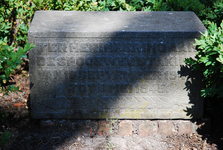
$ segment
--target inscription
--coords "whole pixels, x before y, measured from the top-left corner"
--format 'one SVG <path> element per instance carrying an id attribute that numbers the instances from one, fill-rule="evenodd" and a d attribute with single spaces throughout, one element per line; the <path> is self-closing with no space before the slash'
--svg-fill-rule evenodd
<path id="1" fill-rule="evenodd" d="M 61 93 L 66 93 L 69 94 L 65 96 L 70 96 L 72 92 L 72 95 L 76 95 L 83 96 L 83 94 L 86 95 L 89 93 L 97 94 L 104 93 L 111 93 L 115 94 L 120 93 L 134 93 L 138 94 L 143 93 L 169 93 L 169 91 L 171 88 L 169 84 L 159 83 L 154 83 L 150 85 L 154 85 L 152 87 L 147 85 L 148 84 L 139 84 L 135 85 L 127 84 L 112 84 L 94 83 L 87 83 L 89 84 L 81 83 L 72 83 L 72 86 L 70 85 L 63 88 L 67 90 L 62 90 L 63 92 Z M 41 83 L 41 86 L 48 86 L 46 81 L 46 83 Z M 62 85 L 65 86 L 66 84 Z M 85 92 L 86 94 L 84 94 Z M 63 95 L 65 94 L 61 94 Z"/>
<path id="2" fill-rule="evenodd" d="M 58 52 L 68 52 L 68 44 L 65 42 L 61 42 L 60 41 L 59 45 L 58 49 L 59 47 Z"/>
<path id="3" fill-rule="evenodd" d="M 126 77 L 130 77 L 131 79 L 132 80 L 141 78 L 142 82 L 141 80 L 142 83 L 149 81 L 157 80 L 158 81 L 173 80 L 177 80 L 183 78 L 179 76 L 176 71 L 162 71 L 164 72 L 158 71 L 146 71 L 148 72 L 136 71 L 131 72 L 124 70 L 119 70 L 109 71 L 103 70 L 99 71 L 93 70 L 79 70 L 77 71 L 73 70 L 69 71 L 59 70 L 38 70 L 37 72 L 41 78 L 46 78 L 44 79 L 51 78 L 56 79 L 62 75 L 69 79 L 76 79 L 79 81 L 78 79 L 82 79 L 95 80 L 103 82 L 104 81 L 100 79 L 106 78 L 108 80 L 117 79 L 121 79 Z M 50 74 L 50 76 L 46 76 L 46 74 Z"/>
<path id="4" fill-rule="evenodd" d="M 152 55 L 158 55 L 164 53 L 171 52 L 169 51 L 189 52 L 193 52 L 195 48 L 190 46 L 190 48 L 187 48 L 187 45 L 183 42 L 178 43 L 176 49 L 176 44 L 173 44 L 173 42 L 164 42 L 159 42 L 148 43 L 142 42 L 74 42 L 76 43 L 68 42 L 48 42 L 50 43 L 44 42 L 38 42 L 38 46 L 37 55 L 43 55 L 47 53 L 57 52 L 68 53 L 81 53 L 79 52 L 86 53 L 108 52 L 111 53 L 121 53 L 125 52 L 132 53 L 146 53 Z"/>
<path id="5" fill-rule="evenodd" d="M 112 56 L 114 57 L 108 56 L 104 56 L 106 57 L 100 56 L 92 58 L 91 58 L 87 56 L 79 55 L 75 56 L 77 57 L 54 56 L 49 56 L 45 57 L 43 56 L 38 56 L 37 59 L 37 65 L 40 66 L 82 66 L 86 64 L 88 66 L 130 66 L 128 67 L 135 66 L 176 66 L 183 65 L 184 63 L 184 58 L 182 57 L 160 57 L 132 56 L 134 55 L 126 56 Z"/>
<path id="6" fill-rule="evenodd" d="M 48 52 L 57 52 L 58 50 L 58 43 L 49 43 L 49 47 Z"/>

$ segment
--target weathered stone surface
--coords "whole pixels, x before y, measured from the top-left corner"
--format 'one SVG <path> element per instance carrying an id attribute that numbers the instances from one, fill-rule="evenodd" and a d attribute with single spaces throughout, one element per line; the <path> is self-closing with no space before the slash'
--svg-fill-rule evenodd
<path id="1" fill-rule="evenodd" d="M 29 32 L 29 42 L 33 42 L 36 47 L 29 52 L 31 89 L 30 96 L 32 115 L 35 118 L 102 118 L 110 118 L 143 119 L 150 119 L 191 118 L 185 114 L 193 114 L 193 117 L 198 118 L 202 117 L 203 105 L 199 92 L 201 84 L 199 82 L 199 75 L 191 74 L 190 70 L 184 66 L 183 60 L 188 57 L 194 57 L 196 53 L 193 43 L 195 38 L 199 38 L 200 31 L 204 32 L 205 28 L 193 12 L 89 12 L 37 11 L 32 22 Z"/>

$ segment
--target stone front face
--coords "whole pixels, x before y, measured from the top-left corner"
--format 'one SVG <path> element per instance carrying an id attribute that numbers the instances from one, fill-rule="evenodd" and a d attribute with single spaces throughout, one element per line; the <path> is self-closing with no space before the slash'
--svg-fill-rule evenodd
<path id="1" fill-rule="evenodd" d="M 200 32 L 192 30 L 182 33 L 182 37 L 174 32 L 169 31 L 161 32 L 156 36 L 155 32 L 144 29 L 146 31 L 136 31 L 132 29 L 126 32 L 121 29 L 113 29 L 106 32 L 96 33 L 94 29 L 85 32 L 80 30 L 68 32 L 65 26 L 64 30 L 55 28 L 55 31 L 48 27 L 52 31 L 47 32 L 45 25 L 46 22 L 52 23 L 52 20 L 44 20 L 35 28 L 37 21 L 44 13 L 39 11 L 35 16 L 29 32 L 29 42 L 33 42 L 36 47 L 29 52 L 31 89 L 30 96 L 32 115 L 35 118 L 75 118 L 82 119 L 106 118 L 149 119 L 190 118 L 186 114 L 185 110 L 189 110 L 198 118 L 202 116 L 202 101 L 199 97 L 200 86 L 199 82 L 192 80 L 188 80 L 188 76 L 195 76 L 199 81 L 199 75 L 191 74 L 190 70 L 184 66 L 183 60 L 188 57 L 194 57 L 196 52 L 193 46 L 195 36 Z M 66 15 L 66 12 L 60 12 L 59 16 Z M 144 17 L 152 14 L 143 12 Z M 71 17 L 75 12 L 67 12 Z M 115 15 L 114 11 L 109 15 Z M 42 23 L 44 27 L 40 29 Z M 117 24 L 118 27 L 124 25 Z M 68 24 L 65 21 L 64 26 Z M 193 83 L 191 87 L 189 83 Z M 203 32 L 203 26 L 201 28 Z"/>

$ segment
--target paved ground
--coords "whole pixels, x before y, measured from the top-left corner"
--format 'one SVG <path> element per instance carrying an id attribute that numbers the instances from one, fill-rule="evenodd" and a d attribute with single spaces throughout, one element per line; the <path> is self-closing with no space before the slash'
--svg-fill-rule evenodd
<path id="1" fill-rule="evenodd" d="M 119 135 L 123 133 L 118 133 L 120 129 L 115 127 L 115 125 L 112 126 L 112 130 L 108 131 L 106 126 L 99 127 L 98 129 L 93 129 L 89 131 L 83 124 L 79 129 L 71 131 L 61 130 L 60 126 L 49 127 L 41 128 L 40 123 L 36 120 L 29 121 L 20 119 L 20 121 L 9 124 L 5 126 L 13 135 L 10 140 L 5 150 L 11 149 L 12 150 L 110 150 L 174 150 L 214 150 L 218 149 L 215 144 L 207 143 L 207 139 L 202 139 L 202 135 L 195 134 L 171 135 L 160 134 L 156 133 L 150 134 L 144 137 L 134 133 L 124 133 L 129 135 Z"/>

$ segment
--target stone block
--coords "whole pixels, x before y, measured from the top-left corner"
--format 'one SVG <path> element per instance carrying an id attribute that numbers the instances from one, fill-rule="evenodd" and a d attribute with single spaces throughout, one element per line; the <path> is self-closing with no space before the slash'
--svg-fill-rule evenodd
<path id="1" fill-rule="evenodd" d="M 200 33 L 206 30 L 201 22 L 193 12 L 89 12 L 67 11 L 36 11 L 28 33 L 29 42 L 37 46 L 29 52 L 30 94 L 30 103 L 32 111 L 32 117 L 41 119 L 46 118 L 85 119 L 103 119 L 108 118 L 131 119 L 190 119 L 189 115 L 183 110 L 188 110 L 190 115 L 192 113 L 194 118 L 201 118 L 203 113 L 203 103 L 199 93 L 201 85 L 199 81 L 199 75 L 192 73 L 188 68 L 184 66 L 183 60 L 188 57 L 194 57 L 196 53 L 194 46 L 194 39 L 200 37 Z M 191 81 L 188 76 L 193 77 Z"/>
<path id="2" fill-rule="evenodd" d="M 145 137 L 146 137 L 153 134 L 153 133 L 157 133 L 158 130 L 158 126 L 157 122 L 149 121 L 150 122 L 141 123 L 139 126 L 139 135 L 144 138 Z"/>
<path id="3" fill-rule="evenodd" d="M 181 135 L 185 134 L 189 134 L 193 132 L 192 127 L 193 124 L 189 121 L 180 121 L 178 125 L 178 134 Z"/>
<path id="4" fill-rule="evenodd" d="M 111 129 L 108 128 L 110 128 L 109 124 L 105 121 L 100 121 L 98 122 L 99 126 L 98 133 L 100 135 L 110 135 L 112 133 Z"/>
<path id="5" fill-rule="evenodd" d="M 95 135 L 98 127 L 98 124 L 96 122 L 86 121 L 82 121 L 78 123 L 77 122 L 78 133 L 83 135 L 86 136 L 90 136 Z"/>
<path id="6" fill-rule="evenodd" d="M 125 136 L 132 135 L 133 130 L 132 121 L 127 120 L 125 121 L 121 121 L 119 125 L 118 132 L 119 135 Z"/>
<path id="7" fill-rule="evenodd" d="M 174 134 L 175 131 L 173 123 L 170 121 L 159 121 L 159 128 L 158 132 L 161 134 L 167 135 L 171 135 Z"/>

